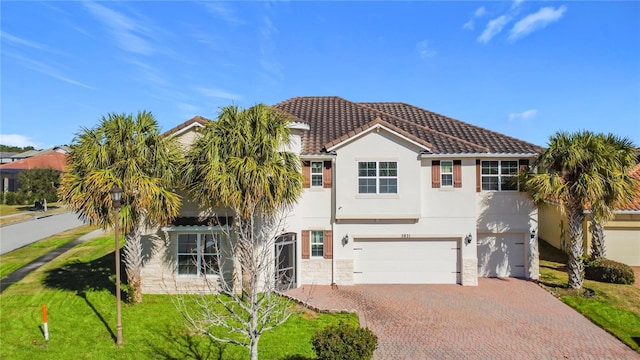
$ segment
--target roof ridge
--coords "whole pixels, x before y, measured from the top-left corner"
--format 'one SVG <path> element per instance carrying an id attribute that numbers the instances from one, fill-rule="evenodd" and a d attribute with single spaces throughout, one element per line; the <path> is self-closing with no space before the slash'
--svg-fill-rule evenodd
<path id="1" fill-rule="evenodd" d="M 414 125 L 415 126 L 420 127 L 426 130 L 435 134 L 441 135 L 453 140 L 466 144 L 486 152 L 490 152 L 490 148 L 465 140 L 457 137 L 440 131 L 435 130 L 425 125 L 419 124 L 415 122 L 390 114 L 386 112 L 371 108 L 365 105 L 361 105 L 361 103 L 355 103 L 366 108 L 386 115 L 397 120 Z M 407 105 L 403 103 L 399 104 Z M 425 109 L 417 108 L 423 110 Z"/>

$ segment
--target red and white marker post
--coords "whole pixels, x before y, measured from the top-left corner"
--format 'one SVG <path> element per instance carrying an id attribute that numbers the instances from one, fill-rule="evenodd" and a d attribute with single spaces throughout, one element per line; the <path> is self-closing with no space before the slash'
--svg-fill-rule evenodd
<path id="1" fill-rule="evenodd" d="M 48 324 L 47 317 L 47 312 L 46 305 L 44 304 L 42 305 L 43 323 L 43 329 L 45 340 L 49 340 Z"/>

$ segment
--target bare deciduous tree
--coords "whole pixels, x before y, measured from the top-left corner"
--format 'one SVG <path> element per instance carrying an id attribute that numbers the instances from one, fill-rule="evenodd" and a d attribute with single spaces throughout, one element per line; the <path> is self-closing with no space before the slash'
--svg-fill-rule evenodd
<path id="1" fill-rule="evenodd" d="M 284 274 L 275 275 L 280 254 L 275 253 L 277 235 L 282 234 L 283 216 L 278 214 L 253 213 L 245 219 L 239 217 L 225 234 L 228 241 L 217 244 L 216 259 L 213 263 L 200 260 L 209 265 L 203 276 L 203 288 L 191 289 L 190 294 L 172 296 L 174 304 L 186 320 L 189 327 L 194 331 L 205 335 L 215 341 L 243 346 L 249 350 L 252 359 L 258 359 L 258 344 L 262 334 L 286 322 L 295 311 L 295 303 L 279 294 L 279 290 L 287 290 L 290 279 Z"/>

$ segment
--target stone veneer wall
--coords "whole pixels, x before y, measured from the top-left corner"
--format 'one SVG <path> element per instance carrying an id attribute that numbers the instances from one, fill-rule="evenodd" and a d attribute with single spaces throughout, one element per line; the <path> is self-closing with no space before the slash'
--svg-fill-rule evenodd
<path id="1" fill-rule="evenodd" d="M 301 265 L 299 270 L 301 275 L 301 284 L 326 285 L 331 285 L 331 281 L 332 259 L 305 259 L 301 261 Z"/>
<path id="2" fill-rule="evenodd" d="M 336 284 L 341 285 L 353 285 L 353 260 L 336 260 L 336 265 L 335 280 Z"/>
<path id="3" fill-rule="evenodd" d="M 464 286 L 478 286 L 478 260 L 475 258 L 466 258 L 462 260 L 461 283 Z"/>

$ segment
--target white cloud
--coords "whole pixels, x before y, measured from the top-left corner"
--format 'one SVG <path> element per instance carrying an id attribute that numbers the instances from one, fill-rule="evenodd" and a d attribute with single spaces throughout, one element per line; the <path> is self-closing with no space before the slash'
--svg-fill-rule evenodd
<path id="1" fill-rule="evenodd" d="M 509 40 L 514 41 L 533 32 L 544 28 L 551 23 L 560 20 L 567 9 L 565 5 L 558 8 L 548 7 L 539 8 L 538 12 L 530 14 L 516 23 L 510 31 Z"/>
<path id="2" fill-rule="evenodd" d="M 41 144 L 36 142 L 32 140 L 28 137 L 23 135 L 15 134 L 0 134 L 0 144 L 10 146 L 14 146 L 23 147 L 32 146 L 37 149 L 41 147 Z"/>
<path id="3" fill-rule="evenodd" d="M 468 21 L 462 26 L 462 29 L 467 30 L 473 30 L 475 26 L 474 20 L 472 19 Z"/>
<path id="4" fill-rule="evenodd" d="M 524 1 L 525 0 L 514 0 L 512 4 L 511 9 L 514 9 L 520 6 Z"/>
<path id="5" fill-rule="evenodd" d="M 489 21 L 486 27 L 480 36 L 477 38 L 478 42 L 486 43 L 490 41 L 494 36 L 501 32 L 505 25 L 507 25 L 511 20 L 510 16 L 505 15 L 501 15 L 501 16 Z"/>
<path id="6" fill-rule="evenodd" d="M 528 120 L 534 118 L 537 114 L 537 110 L 535 109 L 530 109 L 519 113 L 510 113 L 509 116 L 509 120 Z"/>
<path id="7" fill-rule="evenodd" d="M 239 25 L 244 24 L 244 20 L 243 20 L 236 15 L 234 10 L 225 4 L 221 2 L 208 2 L 204 4 L 206 8 L 209 12 L 217 17 L 221 18 L 227 22 L 234 25 Z"/>
<path id="8" fill-rule="evenodd" d="M 484 7 L 481 7 L 477 9 L 474 14 L 475 17 L 481 17 L 488 13 Z"/>
<path id="9" fill-rule="evenodd" d="M 150 55 L 155 52 L 149 41 L 145 38 L 150 32 L 142 23 L 139 19 L 133 19 L 123 14 L 96 3 L 90 2 L 84 2 L 85 8 L 108 28 L 112 33 L 118 46 L 124 50 L 130 52 L 143 55 Z"/>
<path id="10" fill-rule="evenodd" d="M 220 89 L 212 88 L 199 87 L 194 90 L 199 92 L 204 96 L 214 98 L 218 98 L 231 100 L 238 101 L 242 99 L 242 96 L 229 92 Z"/>
<path id="11" fill-rule="evenodd" d="M 421 58 L 427 58 L 435 56 L 437 53 L 437 51 L 433 50 L 428 40 L 424 40 L 422 41 L 421 41 L 416 44 L 416 48 Z"/>

